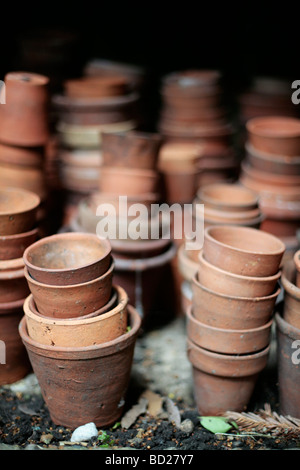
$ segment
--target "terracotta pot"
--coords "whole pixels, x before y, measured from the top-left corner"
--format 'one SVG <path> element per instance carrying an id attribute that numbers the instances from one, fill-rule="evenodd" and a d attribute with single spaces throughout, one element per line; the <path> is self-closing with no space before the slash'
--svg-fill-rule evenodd
<path id="1" fill-rule="evenodd" d="M 4 79 L 6 87 L 6 102 L 5 106 L 1 106 L 0 113 L 0 141 L 7 144 L 32 147 L 45 145 L 49 137 L 48 120 L 48 88 L 49 80 L 46 76 L 25 72 L 12 72 L 7 74 Z"/>
<path id="2" fill-rule="evenodd" d="M 224 224 L 227 220 L 229 224 L 234 224 L 241 225 L 250 223 L 254 220 L 261 218 L 261 212 L 259 208 L 242 212 L 243 211 L 228 211 L 216 210 L 208 208 L 207 209 L 206 204 L 204 208 L 204 213 L 205 219 L 215 221 L 216 225 L 218 221 Z"/>
<path id="3" fill-rule="evenodd" d="M 161 170 L 168 170 L 169 165 L 172 165 L 173 168 L 177 168 L 177 170 L 189 168 L 190 169 L 195 169 L 196 162 L 201 158 L 203 150 L 203 145 L 193 142 L 188 142 L 184 143 L 180 142 L 163 143 L 160 149 L 158 165 Z"/>
<path id="4" fill-rule="evenodd" d="M 257 150 L 266 152 L 277 155 L 296 156 L 300 156 L 300 120 L 294 118 L 284 117 L 260 117 L 249 120 L 246 125 L 249 141 Z"/>
<path id="5" fill-rule="evenodd" d="M 296 286 L 297 272 L 293 259 L 285 261 L 283 268 L 281 280 L 282 286 L 284 290 L 284 298 L 283 317 L 285 321 L 296 328 L 300 328 L 300 288 Z"/>
<path id="6" fill-rule="evenodd" d="M 252 167 L 258 170 L 264 171 L 264 172 L 282 175 L 300 175 L 300 156 L 296 157 L 293 157 L 281 155 L 277 155 L 256 150 L 248 141 L 245 146 L 247 158 L 247 160 Z"/>
<path id="7" fill-rule="evenodd" d="M 265 277 L 274 275 L 278 273 L 285 250 L 285 246 L 281 240 L 274 236 L 263 231 L 246 227 L 225 226 L 206 227 L 204 235 L 203 255 L 208 262 L 221 269 L 226 270 L 232 273 L 244 276 Z"/>
<path id="8" fill-rule="evenodd" d="M 244 174 L 252 179 L 252 180 L 271 185 L 275 187 L 280 186 L 288 187 L 293 186 L 299 186 L 300 180 L 300 175 L 290 174 L 278 174 L 267 171 L 265 171 L 255 168 L 250 165 L 245 161 L 244 161 L 241 166 L 243 173 Z"/>
<path id="9" fill-rule="evenodd" d="M 105 274 L 93 280 L 78 284 L 57 286 L 40 283 L 31 278 L 26 267 L 24 271 L 30 290 L 33 295 L 38 311 L 42 314 L 46 316 L 62 318 L 75 318 L 90 313 L 103 307 L 110 300 L 112 285 L 112 279 L 114 267 L 114 262 Z"/>
<path id="10" fill-rule="evenodd" d="M 114 96 L 123 95 L 128 92 L 128 84 L 127 79 L 123 76 L 117 75 L 112 76 L 98 77 L 82 77 L 78 79 L 74 79 L 68 80 L 64 82 L 64 91 L 67 96 L 73 98 L 103 98 Z"/>
<path id="11" fill-rule="evenodd" d="M 20 167 L 16 165 L 0 164 L 0 186 L 3 188 L 7 188 L 9 187 L 21 189 L 35 193 L 43 202 L 47 198 L 48 191 L 46 184 L 46 178 L 44 173 L 41 168 L 31 167 Z"/>
<path id="12" fill-rule="evenodd" d="M 227 124 L 228 123 L 214 125 L 210 124 L 206 125 L 202 125 L 197 123 L 192 126 L 188 123 L 185 127 L 182 124 L 174 126 L 176 125 L 165 124 L 159 128 L 160 132 L 167 139 L 171 138 L 182 139 L 195 139 L 199 142 L 210 143 L 210 142 L 223 143 L 231 144 L 234 133 L 235 132 L 231 125 Z"/>
<path id="13" fill-rule="evenodd" d="M 197 408 L 199 413 L 204 416 L 222 415 L 227 411 L 245 411 L 253 393 L 259 374 L 266 367 L 269 351 L 269 346 L 263 350 L 256 353 L 241 355 L 222 354 L 209 351 L 196 345 L 188 339 L 188 358 L 192 365 L 194 391 Z"/>
<path id="14" fill-rule="evenodd" d="M 101 171 L 100 168 L 80 168 L 74 167 L 67 165 L 62 164 L 59 171 L 61 183 L 62 187 L 68 190 L 75 191 L 84 192 L 88 194 L 92 192 L 97 190 L 99 186 L 99 179 L 101 175 Z"/>
<path id="15" fill-rule="evenodd" d="M 228 272 L 217 267 L 210 263 L 204 258 L 203 251 L 200 252 L 199 259 L 198 277 L 201 284 L 202 284 L 207 288 L 221 293 L 226 295 L 233 296 L 237 293 L 242 297 L 264 297 L 272 294 L 281 275 L 280 271 L 273 275 L 265 277 L 244 276 Z"/>
<path id="16" fill-rule="evenodd" d="M 160 255 L 166 251 L 170 247 L 171 243 L 170 239 L 158 238 L 160 239 L 153 239 L 137 241 L 135 240 L 110 240 L 113 256 L 118 256 L 119 259 L 129 260 L 149 258 L 155 257 Z"/>
<path id="17" fill-rule="evenodd" d="M 0 162 L 5 164 L 16 165 L 23 167 L 29 167 L 42 168 L 44 163 L 45 151 L 44 147 L 23 147 L 11 146 L 0 143 Z"/>
<path id="18" fill-rule="evenodd" d="M 138 131 L 128 131 L 130 132 L 116 133 L 103 133 L 102 138 L 103 163 L 105 166 L 116 167 L 122 167 L 153 170 L 156 169 L 159 151 L 162 141 L 161 135 L 154 133 L 149 133 Z"/>
<path id="19" fill-rule="evenodd" d="M 179 271 L 183 277 L 185 281 L 191 282 L 193 279 L 199 268 L 199 250 L 194 250 L 189 253 L 185 248 L 184 244 L 179 247 L 177 255 L 178 259 L 178 267 Z M 195 256 L 191 259 L 191 253 Z"/>
<path id="20" fill-rule="evenodd" d="M 224 184 L 211 184 L 199 189 L 197 193 L 197 197 L 200 203 L 204 204 L 206 209 L 208 208 L 220 211 L 231 212 L 242 212 L 254 210 L 258 208 L 258 194 L 237 184 Z"/>
<path id="21" fill-rule="evenodd" d="M 24 252 L 27 247 L 36 241 L 38 234 L 38 227 L 32 230 L 24 233 L 4 236 L 0 236 L 0 260 L 6 260 L 17 259 L 22 257 Z"/>
<path id="22" fill-rule="evenodd" d="M 45 402 L 49 410 L 52 421 L 56 424 L 72 429 L 93 421 L 98 428 L 108 427 L 120 419 L 124 409 L 126 392 L 129 383 L 135 343 L 141 324 L 140 316 L 132 306 L 128 306 L 130 331 L 112 341 L 98 345 L 88 346 L 83 348 L 48 346 L 35 342 L 28 336 L 25 318 L 21 320 L 19 328 L 20 334 L 28 353 L 34 371 L 38 379 Z"/>
<path id="23" fill-rule="evenodd" d="M 200 283 L 196 274 L 191 285 L 193 293 L 193 314 L 196 320 L 216 328 L 233 329 L 238 330 L 258 328 L 268 323 L 272 317 L 276 301 L 281 291 L 279 284 L 269 296 L 259 297 L 241 297 L 237 295 L 225 295 L 207 288 Z"/>
<path id="24" fill-rule="evenodd" d="M 273 318 L 267 323 L 258 327 L 250 329 L 242 329 L 238 330 L 234 329 L 227 329 L 215 327 L 201 322 L 194 317 L 192 307 L 191 307 L 186 310 L 187 324 L 187 334 L 189 339 L 195 344 L 200 347 L 213 352 L 228 354 L 249 354 L 255 352 L 261 351 L 269 345 L 270 341 L 271 327 L 273 322 Z"/>
<path id="25" fill-rule="evenodd" d="M 180 107 L 177 106 L 175 113 L 175 107 L 169 104 L 164 103 L 162 109 L 160 113 L 160 123 L 169 122 L 172 124 L 180 122 L 186 124 L 187 122 L 192 123 L 196 122 L 200 123 L 215 122 L 224 122 L 227 118 L 228 113 L 226 109 L 220 106 L 210 107 L 205 108 L 201 107 L 194 108 L 194 106 L 186 107 L 188 106 Z"/>
<path id="26" fill-rule="evenodd" d="M 28 285 L 24 276 L 24 264 L 21 269 L 1 270 L 0 273 L 0 299 L 1 303 L 8 303 L 20 300 L 25 298 L 29 294 L 29 290 Z"/>
<path id="27" fill-rule="evenodd" d="M 102 313 L 89 318 L 84 317 L 79 319 L 56 319 L 44 317 L 37 313 L 32 294 L 27 298 L 24 304 L 24 310 L 27 328 L 30 338 L 39 343 L 51 346 L 68 347 L 82 347 L 105 343 L 113 340 L 126 332 L 127 324 L 127 311 L 128 297 L 125 291 L 121 288 L 117 286 L 118 298 L 117 306 L 105 313 Z"/>
<path id="28" fill-rule="evenodd" d="M 299 390 L 300 383 L 299 366 L 299 351 L 300 329 L 290 324 L 284 319 L 278 311 L 275 316 L 276 325 L 277 353 L 277 365 L 278 381 L 279 401 L 280 413 L 285 416 L 290 416 L 300 419 Z"/>
<path id="29" fill-rule="evenodd" d="M 0 386 L 4 385 L 14 383 L 24 378 L 31 370 L 30 364 L 26 350 L 23 344 L 18 331 L 18 326 L 23 314 L 23 305 L 24 299 L 13 302 L 5 303 L 0 303 L 0 323 L 1 339 L 4 343 L 0 351 Z"/>
<path id="30" fill-rule="evenodd" d="M 300 287 L 300 250 L 298 250 L 294 255 L 294 261 L 296 268 L 296 285 L 299 289 Z"/>
<path id="31" fill-rule="evenodd" d="M 111 265 L 111 247 L 110 242 L 106 239 L 100 239 L 95 234 L 77 233 L 62 233 L 45 237 L 28 247 L 24 253 L 23 258 L 29 274 L 33 279 L 40 283 L 62 286 L 80 284 L 91 281 L 104 275 Z"/>
<path id="32" fill-rule="evenodd" d="M 1 188 L 0 193 L 0 235 L 2 236 L 13 235 L 27 232 L 33 229 L 37 220 L 37 211 L 40 203 L 40 199 L 36 194 L 17 188 Z"/>
<path id="33" fill-rule="evenodd" d="M 187 204 L 192 202 L 196 194 L 198 187 L 198 176 L 199 172 L 194 168 L 186 168 L 182 169 L 174 168 L 172 164 L 170 164 L 167 169 L 161 169 L 162 173 L 163 187 L 165 195 L 165 200 L 170 204 L 176 203 L 183 204 Z"/>
<path id="34" fill-rule="evenodd" d="M 143 170 L 127 168 L 103 167 L 101 168 L 100 185 L 100 190 L 105 193 L 133 196 L 136 195 L 155 192 L 158 188 L 158 173 L 152 170 Z"/>

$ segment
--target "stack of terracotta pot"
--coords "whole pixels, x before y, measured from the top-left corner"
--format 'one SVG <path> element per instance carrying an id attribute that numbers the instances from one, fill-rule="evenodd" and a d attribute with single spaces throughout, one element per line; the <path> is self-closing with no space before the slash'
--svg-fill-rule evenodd
<path id="1" fill-rule="evenodd" d="M 40 201 L 37 195 L 28 191 L 16 188 L 1 188 L 0 193 L 0 340 L 4 342 L 5 348 L 5 361 L 0 363 L 0 385 L 9 384 L 21 379 L 29 372 L 30 366 L 27 355 L 18 333 L 18 325 L 22 315 L 22 306 L 29 292 L 28 286 L 24 274 L 24 263 L 22 258 L 24 250 L 36 240 L 38 234 L 37 223 L 37 213 Z"/>
<path id="2" fill-rule="evenodd" d="M 190 202 L 195 193 L 197 187 L 206 183 L 237 178 L 237 170 L 239 165 L 233 145 L 234 130 L 230 123 L 224 101 L 224 93 L 221 74 L 217 71 L 211 70 L 189 70 L 181 72 L 172 73 L 164 77 L 162 87 L 162 107 L 158 128 L 163 137 L 165 142 L 161 152 L 160 163 L 166 186 L 166 198 L 176 202 Z"/>
<path id="3" fill-rule="evenodd" d="M 111 74 L 106 76 L 88 77 L 82 77 L 77 79 L 67 80 L 64 84 L 64 93 L 53 97 L 53 104 L 57 114 L 57 133 L 59 140 L 58 158 L 60 165 L 60 173 L 61 183 L 66 192 L 66 211 L 65 224 L 71 218 L 81 198 L 98 189 L 102 163 L 102 132 L 112 132 L 127 131 L 133 129 L 137 126 L 136 107 L 139 97 L 137 93 L 130 90 L 127 78 L 121 75 Z"/>
<path id="4" fill-rule="evenodd" d="M 242 165 L 240 180 L 243 185 L 259 193 L 260 199 L 260 206 L 265 218 L 261 225 L 262 229 L 281 238 L 289 249 L 293 250 L 298 246 L 296 235 L 300 222 L 300 119 L 285 117 L 262 117 L 252 119 L 247 122 L 247 130 L 246 157 Z"/>
<path id="5" fill-rule="evenodd" d="M 49 82 L 48 77 L 34 73 L 22 72 L 11 72 L 6 75 L 4 80 L 6 88 L 6 104 L 0 107 L 0 186 L 5 187 L 14 187 L 32 191 L 40 197 L 41 201 L 39 218 L 42 220 L 46 216 L 45 209 L 48 193 L 44 168 L 45 150 L 49 137 L 49 118 L 48 114 L 49 94 L 48 88 Z"/>
<path id="6" fill-rule="evenodd" d="M 25 274 L 31 293 L 26 299 L 24 306 L 25 315 L 20 324 L 20 333 L 27 350 L 34 371 L 39 382 L 52 419 L 57 424 L 73 428 L 91 421 L 98 426 L 107 426 L 115 422 L 121 415 L 124 404 L 124 396 L 128 383 L 131 367 L 134 346 L 140 326 L 139 314 L 128 303 L 128 296 L 124 289 L 113 283 L 114 263 L 109 242 L 92 234 L 72 233 L 65 233 L 46 237 L 30 245 L 24 252 Z"/>
<path id="7" fill-rule="evenodd" d="M 200 253 L 198 270 L 193 280 L 193 302 L 187 313 L 188 356 L 192 365 L 195 397 L 199 412 L 204 415 L 218 415 L 230 410 L 237 411 L 245 410 L 253 392 L 259 373 L 267 366 L 270 344 L 270 336 L 275 302 L 280 292 L 279 281 L 281 273 L 280 268 L 285 248 L 284 244 L 277 237 L 257 229 L 227 225 L 210 227 L 205 230 L 203 251 Z"/>
<path id="8" fill-rule="evenodd" d="M 199 189 L 193 203 L 192 214 L 194 222 L 194 230 L 199 226 L 203 231 L 206 227 L 218 225 L 233 225 L 244 226 L 252 228 L 259 228 L 263 219 L 259 204 L 258 194 L 253 191 L 238 184 L 219 183 L 209 184 Z M 182 277 L 180 288 L 182 292 L 182 302 L 183 306 L 182 310 L 186 311 L 187 306 L 191 304 L 192 295 L 191 284 L 198 267 L 200 249 L 186 250 L 185 243 L 182 243 L 178 251 L 178 269 Z"/>
<path id="9" fill-rule="evenodd" d="M 284 292 L 284 299 L 275 315 L 277 330 L 277 351 L 279 400 L 281 412 L 286 415 L 290 415 L 300 419 L 299 388 L 300 384 L 299 377 L 299 370 L 300 356 L 299 352 L 300 338 L 300 251 L 298 250 L 292 259 L 287 259 L 284 263 L 281 281 Z"/>

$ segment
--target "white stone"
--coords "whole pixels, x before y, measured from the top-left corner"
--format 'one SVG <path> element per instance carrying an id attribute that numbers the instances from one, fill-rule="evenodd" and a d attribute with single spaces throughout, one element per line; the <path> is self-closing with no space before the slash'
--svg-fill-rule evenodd
<path id="1" fill-rule="evenodd" d="M 98 431 L 95 424 L 93 422 L 80 426 L 73 431 L 71 438 L 71 442 L 83 442 L 88 441 L 93 437 L 97 437 L 98 435 Z"/>

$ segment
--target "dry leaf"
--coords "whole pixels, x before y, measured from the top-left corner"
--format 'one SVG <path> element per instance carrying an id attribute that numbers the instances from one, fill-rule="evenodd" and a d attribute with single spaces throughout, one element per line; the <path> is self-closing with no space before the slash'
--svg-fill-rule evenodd
<path id="1" fill-rule="evenodd" d="M 142 395 L 142 397 L 146 398 L 148 401 L 148 406 L 147 411 L 151 416 L 156 417 L 162 412 L 163 399 L 159 394 L 155 393 L 150 390 L 146 390 Z"/>
<path id="2" fill-rule="evenodd" d="M 141 396 L 137 404 L 132 407 L 123 417 L 121 421 L 121 426 L 126 429 L 130 428 L 135 422 L 140 415 L 146 413 L 147 409 L 148 401 L 146 398 L 142 397 Z"/>

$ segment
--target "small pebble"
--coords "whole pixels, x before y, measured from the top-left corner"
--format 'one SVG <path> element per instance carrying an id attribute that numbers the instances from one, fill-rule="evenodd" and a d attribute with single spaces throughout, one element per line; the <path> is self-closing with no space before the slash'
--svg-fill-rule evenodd
<path id="1" fill-rule="evenodd" d="M 192 433 L 194 429 L 194 425 L 192 421 L 189 419 L 184 419 L 179 426 L 179 429 L 184 432 L 188 434 Z"/>
<path id="2" fill-rule="evenodd" d="M 83 442 L 88 441 L 92 438 L 98 436 L 98 431 L 94 423 L 87 423 L 86 425 L 80 426 L 74 430 L 70 440 L 72 442 Z"/>

